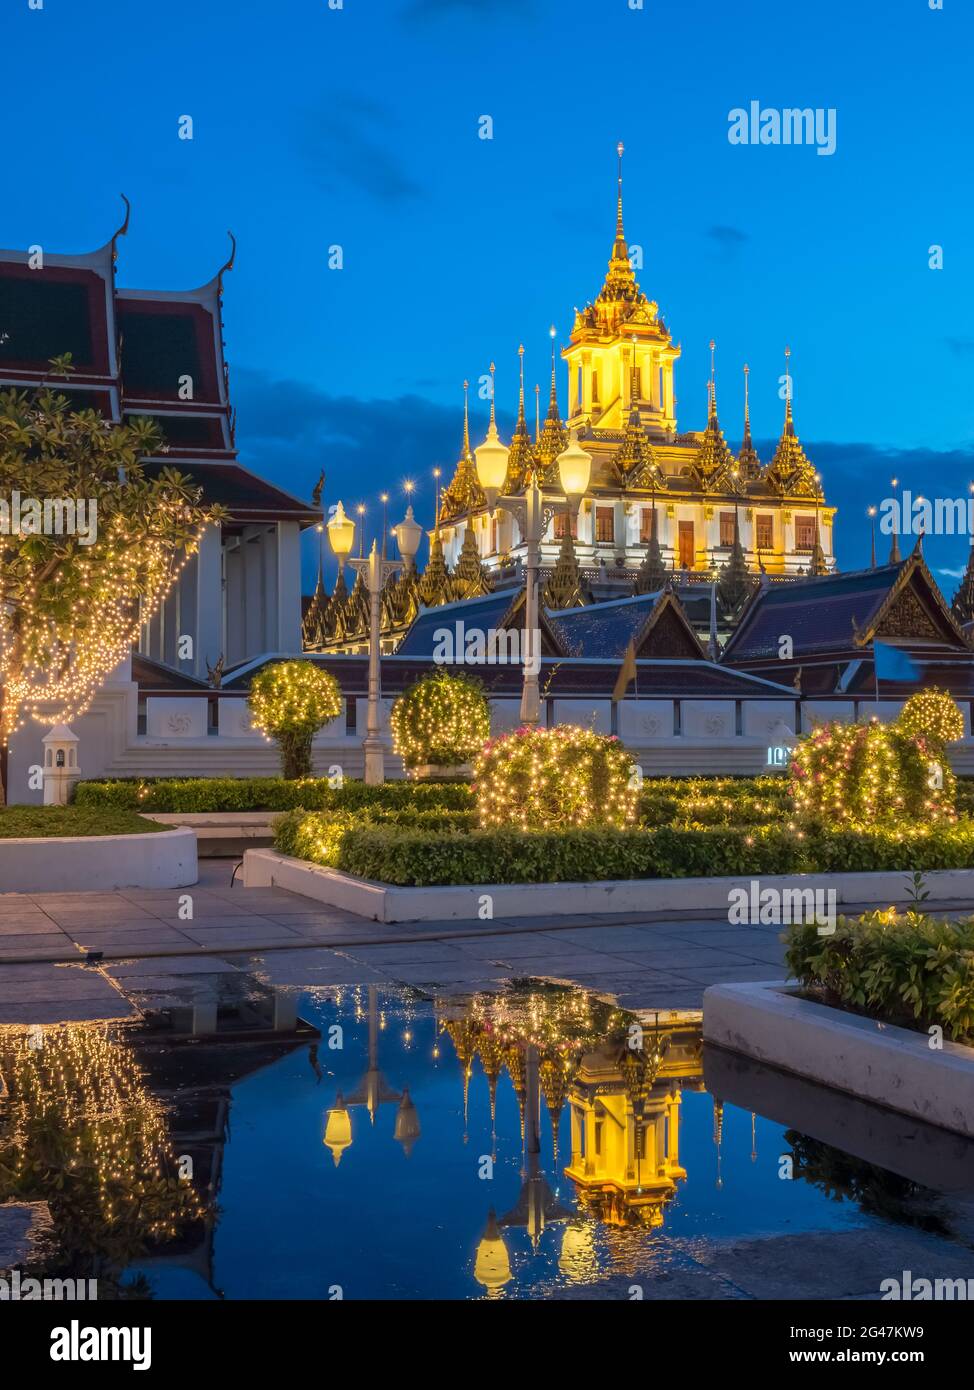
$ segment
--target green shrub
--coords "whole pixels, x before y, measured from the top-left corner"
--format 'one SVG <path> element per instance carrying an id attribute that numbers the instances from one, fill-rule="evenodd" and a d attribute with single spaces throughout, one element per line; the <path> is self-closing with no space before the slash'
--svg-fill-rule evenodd
<path id="1" fill-rule="evenodd" d="M 278 826 L 277 846 L 281 851 L 333 866 L 356 876 L 401 885 L 572 882 L 614 879 L 768 875 L 819 872 L 890 870 L 908 872 L 938 868 L 974 867 L 974 824 L 967 822 L 908 832 L 881 830 L 862 832 L 854 830 L 796 831 L 783 824 L 756 828 L 682 826 L 625 829 L 597 828 L 538 831 L 508 827 L 469 830 L 470 817 L 442 812 L 434 824 L 424 824 L 420 812 L 387 817 L 383 824 L 373 812 L 294 816 Z"/>
<path id="2" fill-rule="evenodd" d="M 334 676 L 305 659 L 271 663 L 261 668 L 251 681 L 248 697 L 254 727 L 275 740 L 280 750 L 283 777 L 288 780 L 310 777 L 312 772 L 311 747 L 315 733 L 338 716 L 342 708 L 341 690 Z"/>
<path id="3" fill-rule="evenodd" d="M 301 807 L 307 810 L 367 806 L 470 809 L 473 805 L 471 789 L 464 783 L 419 784 L 393 781 L 370 787 L 363 782 L 347 780 L 339 787 L 331 787 L 327 778 L 286 781 L 281 778 L 199 778 L 195 779 L 142 779 L 78 782 L 73 792 L 76 806 L 107 807 L 188 814 L 210 812 L 286 811 Z"/>
<path id="4" fill-rule="evenodd" d="M 550 728 L 523 728 L 486 742 L 475 766 L 475 787 L 480 823 L 484 828 L 513 824 L 522 829 L 546 829 L 609 826 L 620 828 L 635 821 L 638 797 L 635 763 L 616 737 L 601 735 L 592 730 L 566 724 Z"/>
<path id="5" fill-rule="evenodd" d="M 906 824 L 954 819 L 954 775 L 924 739 L 913 737 L 895 725 L 883 725 L 875 720 L 865 724 L 832 723 L 819 728 L 796 747 L 791 766 L 791 783 L 796 814 L 803 818 L 816 817 L 834 823 L 860 827 L 875 824 Z"/>
<path id="6" fill-rule="evenodd" d="M 805 989 L 814 992 L 829 1004 L 851 1009 L 889 1022 L 925 1029 L 938 1024 L 953 1041 L 974 1044 L 974 919 L 946 923 L 913 911 L 900 918 L 889 912 L 872 912 L 854 920 L 839 917 L 835 934 L 820 936 L 813 924 L 793 925 L 787 936 L 786 960 L 790 971 Z"/>
<path id="7" fill-rule="evenodd" d="M 490 712 L 482 682 L 464 673 L 451 674 L 441 669 L 416 681 L 393 703 L 390 720 L 395 751 L 401 756 L 407 770 L 426 765 L 452 766 L 468 763 L 482 748 L 490 733 Z"/>

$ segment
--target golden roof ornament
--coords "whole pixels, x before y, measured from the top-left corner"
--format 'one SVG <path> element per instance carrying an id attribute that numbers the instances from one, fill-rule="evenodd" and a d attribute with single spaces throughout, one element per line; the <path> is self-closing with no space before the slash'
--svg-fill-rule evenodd
<path id="1" fill-rule="evenodd" d="M 710 344 L 712 361 L 711 376 L 708 382 L 708 421 L 703 439 L 690 466 L 693 478 L 702 489 L 713 492 L 737 490 L 736 462 L 720 428 L 717 411 L 714 354 L 715 344 L 712 339 Z"/>
<path id="2" fill-rule="evenodd" d="M 786 401 L 785 419 L 781 436 L 772 460 L 764 471 L 763 480 L 770 489 L 781 496 L 816 498 L 823 496 L 814 467 L 804 452 L 794 427 L 792 404 L 792 384 L 788 366 L 791 353 L 790 347 L 785 348 L 786 369 L 785 379 Z"/>
<path id="3" fill-rule="evenodd" d="M 463 384 L 464 394 L 464 415 L 461 453 L 452 480 L 442 494 L 439 520 L 448 520 L 486 506 L 486 499 L 477 477 L 476 464 L 470 445 L 469 422 L 469 383 L 466 379 Z"/>
<path id="4" fill-rule="evenodd" d="M 739 478 L 746 484 L 755 481 L 761 476 L 762 464 L 752 441 L 749 410 L 749 367 L 746 363 L 743 367 L 745 387 L 744 432 L 742 444 L 737 461 Z"/>
<path id="5" fill-rule="evenodd" d="M 549 331 L 551 339 L 551 381 L 549 405 L 536 450 L 538 480 L 541 485 L 554 481 L 554 471 L 558 457 L 568 445 L 568 432 L 560 417 L 557 400 L 555 352 L 556 329 L 553 324 Z"/>
<path id="6" fill-rule="evenodd" d="M 453 597 L 457 599 L 476 597 L 491 592 L 493 587 L 492 580 L 481 560 L 472 524 L 468 521 L 464 531 L 462 548 L 451 578 Z"/>
<path id="7" fill-rule="evenodd" d="M 508 472 L 504 490 L 508 494 L 522 491 L 536 465 L 536 452 L 528 431 L 525 414 L 524 369 L 524 348 L 522 344 L 518 350 L 520 362 L 520 381 L 518 415 L 508 456 Z"/>
<path id="8" fill-rule="evenodd" d="M 548 609 L 566 609 L 585 606 L 587 599 L 583 593 L 581 580 L 570 523 L 566 524 L 556 564 L 544 587 L 542 594 L 542 605 Z"/>
<path id="9" fill-rule="evenodd" d="M 430 544 L 430 552 L 426 567 L 418 585 L 418 597 L 423 606 L 428 608 L 449 602 L 452 597 L 452 588 L 449 574 L 445 561 L 441 537 L 437 526 Z"/>

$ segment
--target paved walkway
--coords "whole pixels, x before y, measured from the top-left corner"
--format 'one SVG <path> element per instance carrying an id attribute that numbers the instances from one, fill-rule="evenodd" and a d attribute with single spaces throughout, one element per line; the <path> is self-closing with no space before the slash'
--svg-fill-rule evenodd
<path id="1" fill-rule="evenodd" d="M 700 1008 L 704 988 L 715 981 L 770 979 L 782 975 L 782 948 L 774 927 L 736 927 L 713 921 L 606 917 L 504 920 L 470 923 L 379 924 L 280 889 L 247 889 L 229 884 L 232 866 L 228 861 L 202 861 L 200 883 L 187 890 L 0 895 L 0 1023 L 43 1023 L 132 1016 L 154 998 L 184 1002 L 216 989 L 221 976 L 257 973 L 266 984 L 282 986 L 394 983 L 413 985 L 432 993 L 489 987 L 517 975 L 566 979 L 615 998 L 633 1009 Z"/>

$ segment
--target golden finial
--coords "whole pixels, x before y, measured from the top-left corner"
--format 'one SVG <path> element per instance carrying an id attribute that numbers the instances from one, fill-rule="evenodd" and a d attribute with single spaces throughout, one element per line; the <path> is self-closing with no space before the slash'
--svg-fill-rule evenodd
<path id="1" fill-rule="evenodd" d="M 785 421 L 786 427 L 791 426 L 793 421 L 792 410 L 792 382 L 790 374 L 790 361 L 791 351 L 790 346 L 786 346 L 785 351 L 785 363 L 786 367 L 785 378 L 786 404 Z"/>
<path id="2" fill-rule="evenodd" d="M 744 414 L 745 420 L 745 429 L 749 432 L 750 423 L 749 414 L 749 367 L 746 362 L 743 369 L 745 384 L 745 410 Z"/>
<path id="3" fill-rule="evenodd" d="M 624 145 L 622 141 L 617 144 L 618 166 L 617 224 L 617 238 L 624 238 L 623 219 L 623 202 L 622 189 L 623 185 L 622 162 L 624 151 Z"/>
<path id="4" fill-rule="evenodd" d="M 534 389 L 536 398 L 536 432 L 535 443 L 537 443 L 540 437 L 540 385 L 536 384 Z"/>
<path id="5" fill-rule="evenodd" d="M 716 418 L 717 411 L 716 404 L 715 359 L 715 340 L 712 338 L 709 343 L 711 358 L 711 371 L 708 386 L 709 418 Z"/>
<path id="6" fill-rule="evenodd" d="M 491 361 L 489 369 L 491 379 L 490 404 L 489 426 L 495 426 L 495 363 Z"/>
<path id="7" fill-rule="evenodd" d="M 520 388 L 519 389 L 519 422 L 523 422 L 525 417 L 524 374 L 524 354 L 525 350 L 522 343 L 518 348 L 519 362 Z"/>
<path id="8" fill-rule="evenodd" d="M 549 334 L 551 339 L 551 391 L 550 398 L 552 404 L 556 403 L 556 371 L 555 350 L 556 328 L 552 323 L 549 330 Z"/>
<path id="9" fill-rule="evenodd" d="M 469 417 L 468 399 L 469 385 L 469 381 L 465 379 L 463 383 L 464 397 L 464 416 L 463 439 L 463 458 L 470 456 Z"/>

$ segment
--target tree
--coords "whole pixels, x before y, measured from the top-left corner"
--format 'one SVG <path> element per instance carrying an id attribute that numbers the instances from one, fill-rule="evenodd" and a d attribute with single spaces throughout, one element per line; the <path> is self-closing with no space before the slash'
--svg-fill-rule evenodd
<path id="1" fill-rule="evenodd" d="M 481 750 L 490 733 L 490 713 L 482 682 L 464 673 L 452 674 L 439 669 L 415 682 L 394 702 L 391 713 L 391 726 L 395 751 L 402 757 L 405 767 L 411 771 L 423 765 L 446 766 L 464 765 Z"/>
<path id="2" fill-rule="evenodd" d="M 277 742 L 281 753 L 282 773 L 285 779 L 293 780 L 312 776 L 311 745 L 315 733 L 338 716 L 342 707 L 341 689 L 331 674 L 304 660 L 269 663 L 256 673 L 251 683 L 248 700 L 254 726 Z"/>
<path id="3" fill-rule="evenodd" d="M 141 626 L 153 616 L 189 555 L 196 550 L 202 527 L 223 517 L 220 508 L 204 509 L 192 480 L 168 467 L 148 477 L 142 460 L 165 449 L 156 423 L 144 417 L 116 424 L 92 410 L 78 409 L 46 379 L 36 391 L 0 391 L 0 805 L 5 797 L 6 752 L 11 734 L 30 717 L 47 724 L 68 722 L 85 711 L 102 682 L 130 651 Z M 52 361 L 51 376 L 68 377 L 71 355 Z"/>

